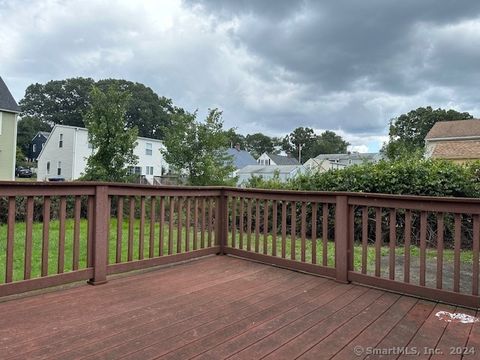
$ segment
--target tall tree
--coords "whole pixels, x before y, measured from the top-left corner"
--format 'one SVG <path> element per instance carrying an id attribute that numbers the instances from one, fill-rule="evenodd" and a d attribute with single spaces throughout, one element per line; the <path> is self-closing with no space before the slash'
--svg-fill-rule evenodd
<path id="1" fill-rule="evenodd" d="M 83 127 L 85 126 L 83 118 L 89 107 L 91 101 L 90 97 L 92 86 L 96 86 L 105 92 L 110 86 L 116 86 L 120 92 L 126 92 L 130 94 L 130 100 L 127 106 L 125 120 L 129 128 L 137 127 L 140 136 L 162 139 L 163 135 L 162 129 L 169 126 L 172 114 L 181 110 L 173 105 L 172 100 L 159 96 L 150 88 L 140 83 L 116 79 L 107 79 L 96 82 L 89 78 L 73 78 L 62 80 L 51 81 L 44 84 L 33 84 L 28 87 L 24 97 L 20 102 L 22 114 L 37 118 L 51 125 L 59 124 Z"/>
<path id="2" fill-rule="evenodd" d="M 167 150 L 163 152 L 164 160 L 179 171 L 184 171 L 188 178 L 188 182 L 192 185 L 219 185 L 226 184 L 231 185 L 236 181 L 230 176 L 235 169 L 232 157 L 227 154 L 226 149 L 228 138 L 223 128 L 222 113 L 216 109 L 210 110 L 205 122 L 196 121 L 196 113 L 192 114 L 184 112 L 175 114 L 173 117 L 171 126 L 165 129 L 165 137 L 164 144 Z"/>
<path id="3" fill-rule="evenodd" d="M 295 129 L 283 139 L 282 146 L 283 150 L 298 160 L 301 160 L 302 163 L 314 156 L 315 146 L 317 137 L 313 129 L 309 128 L 299 127 Z"/>
<path id="4" fill-rule="evenodd" d="M 409 156 L 414 153 L 423 152 L 425 142 L 424 140 L 427 134 L 436 122 L 441 121 L 448 121 L 472 119 L 474 117 L 467 112 L 459 112 L 453 109 L 447 110 L 439 108 L 435 110 L 428 106 L 426 108 L 422 107 L 418 108 L 391 120 L 389 131 L 389 142 L 383 146 L 382 152 L 389 158 L 394 159 L 405 156 Z"/>
<path id="5" fill-rule="evenodd" d="M 261 133 L 255 133 L 253 134 L 248 134 L 246 137 L 246 146 L 247 150 L 251 153 L 254 158 L 258 158 L 265 152 L 270 153 L 274 153 L 276 152 L 274 140 L 268 136 Z"/>
<path id="6" fill-rule="evenodd" d="M 241 149 L 246 149 L 247 145 L 246 138 L 244 135 L 237 133 L 235 128 L 230 128 L 230 129 L 226 131 L 227 141 L 226 146 L 229 147 L 234 147 L 238 144 L 239 145 Z"/>
<path id="7" fill-rule="evenodd" d="M 42 121 L 38 118 L 29 116 L 24 116 L 18 121 L 17 132 L 17 144 L 20 148 L 24 154 L 28 154 L 32 138 L 40 131 L 51 132 L 51 127 L 49 124 Z"/>
<path id="8" fill-rule="evenodd" d="M 345 153 L 347 152 L 347 148 L 350 144 L 346 141 L 339 135 L 332 131 L 327 130 L 319 135 L 316 140 L 316 142 L 313 148 L 313 156 L 316 156 L 320 154 L 334 154 Z"/>
<path id="9" fill-rule="evenodd" d="M 83 119 L 88 130 L 89 141 L 92 145 L 95 151 L 87 160 L 86 172 L 84 176 L 84 180 L 123 182 L 128 180 L 129 176 L 129 167 L 134 166 L 137 162 L 138 158 L 133 152 L 136 144 L 137 134 L 137 128 L 126 128 L 126 111 L 130 95 L 128 93 L 119 89 L 115 86 L 111 86 L 104 92 L 99 89 L 94 87 L 91 93 L 91 104 Z"/>

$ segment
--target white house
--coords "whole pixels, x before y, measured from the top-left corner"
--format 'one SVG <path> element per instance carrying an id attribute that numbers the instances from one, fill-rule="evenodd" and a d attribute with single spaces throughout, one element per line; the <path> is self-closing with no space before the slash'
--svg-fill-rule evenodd
<path id="1" fill-rule="evenodd" d="M 334 170 L 343 169 L 350 166 L 364 163 L 365 162 L 377 162 L 381 159 L 381 155 L 378 153 L 360 153 L 352 152 L 354 153 L 340 154 L 321 154 L 314 158 L 309 159 L 305 162 L 304 166 L 308 171 L 313 172 L 324 172 L 330 170 Z"/>
<path id="2" fill-rule="evenodd" d="M 296 159 L 292 157 L 280 155 L 275 154 L 263 153 L 257 160 L 258 165 L 280 165 L 278 166 L 285 165 L 300 165 L 300 164 L 297 159 Z"/>
<path id="3" fill-rule="evenodd" d="M 68 181 L 80 178 L 85 172 L 88 157 L 95 151 L 88 141 L 88 129 L 62 125 L 56 125 L 50 134 L 38 158 L 38 162 L 37 181 L 43 181 L 58 178 L 62 178 Z M 154 176 L 160 176 L 168 171 L 168 165 L 164 160 L 160 150 L 165 148 L 161 140 L 139 137 L 133 153 L 138 156 L 138 164 L 132 169 L 132 173 L 145 176 L 148 182 L 153 183 Z"/>
<path id="4" fill-rule="evenodd" d="M 296 176 L 305 172 L 305 168 L 301 165 L 248 165 L 238 171 L 237 176 L 238 176 L 237 185 L 240 186 L 244 186 L 253 176 L 260 177 L 264 180 L 268 180 L 272 179 L 276 176 L 278 176 L 279 181 L 284 182 L 288 181 Z"/>

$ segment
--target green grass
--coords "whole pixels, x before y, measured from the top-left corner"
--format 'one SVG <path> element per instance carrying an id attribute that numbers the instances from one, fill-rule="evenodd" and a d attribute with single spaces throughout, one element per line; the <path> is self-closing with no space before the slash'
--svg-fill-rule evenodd
<path id="1" fill-rule="evenodd" d="M 14 259 L 13 280 L 23 280 L 25 241 L 25 223 L 15 223 Z M 39 277 L 41 269 L 43 223 L 33 223 L 32 240 L 32 278 Z M 49 275 L 57 273 L 58 260 L 59 226 L 59 221 L 51 221 L 49 225 L 49 234 L 48 271 Z M 64 256 L 65 272 L 71 271 L 73 267 L 73 230 L 74 224 L 72 219 L 67 219 L 66 223 L 65 250 Z M 87 260 L 87 220 L 81 220 L 80 227 L 80 246 L 79 269 L 85 268 Z M 0 225 L 0 283 L 5 282 L 6 242 L 7 225 Z M 110 225 L 109 254 L 109 263 L 115 263 L 116 251 L 117 221 L 112 219 Z M 122 262 L 127 261 L 128 247 L 128 233 L 129 225 L 127 219 L 122 226 Z M 139 259 L 139 246 L 140 224 L 138 219 L 134 223 L 133 260 Z M 335 263 L 335 246 L 333 241 L 327 241 L 327 266 L 333 267 Z M 150 225 L 146 220 L 144 234 L 144 258 L 148 258 L 149 252 Z M 372 243 L 367 248 L 367 267 L 370 271 L 375 264 L 375 248 Z M 356 244 L 354 248 L 354 269 L 358 271 L 361 267 L 361 245 Z M 317 239 L 316 252 L 317 264 L 322 264 L 323 256 L 323 246 L 322 239 Z M 159 255 L 159 227 L 157 223 L 154 229 L 154 257 Z M 473 252 L 462 250 L 460 262 L 467 264 L 473 264 Z M 307 238 L 305 252 L 306 262 L 311 263 L 312 259 L 312 242 Z M 167 223 L 163 230 L 164 234 L 163 253 L 168 255 L 168 247 L 169 229 Z M 301 239 L 296 237 L 295 248 L 295 259 L 301 261 Z M 444 252 L 444 262 L 453 262 L 455 252 L 447 248 Z M 285 251 L 287 260 L 291 258 L 291 239 L 287 236 Z M 426 258 L 432 260 L 437 257 L 436 249 L 429 248 L 426 252 Z M 175 225 L 172 234 L 173 241 L 172 254 L 176 253 L 177 229 Z M 267 254 L 272 254 L 273 239 L 271 235 L 267 235 Z M 410 246 L 410 253 L 412 258 L 419 257 L 420 251 L 417 246 Z M 277 235 L 277 256 L 281 256 L 282 242 L 281 235 Z M 263 254 L 264 234 L 259 235 L 258 251 Z M 405 251 L 404 246 L 397 246 L 395 252 L 396 256 L 403 256 Z M 381 257 L 389 256 L 389 247 L 381 247 Z M 251 233 L 251 251 L 255 251 L 255 233 Z M 186 234 L 182 228 L 182 251 L 184 251 Z M 190 249 L 193 249 L 193 229 L 190 228 Z M 243 249 L 247 250 L 247 233 L 243 237 Z M 240 237 L 237 231 L 236 238 L 236 245 L 239 249 Z M 200 248 L 201 234 L 197 233 L 198 246 Z M 208 243 L 208 237 L 205 233 L 205 247 Z M 229 245 L 233 242 L 230 234 Z M 214 240 L 214 232 L 212 232 L 212 243 Z"/>

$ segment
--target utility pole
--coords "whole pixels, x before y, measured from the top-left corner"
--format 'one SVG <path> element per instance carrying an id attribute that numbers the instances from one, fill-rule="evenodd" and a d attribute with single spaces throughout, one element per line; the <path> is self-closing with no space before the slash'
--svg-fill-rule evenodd
<path id="1" fill-rule="evenodd" d="M 302 144 L 299 144 L 299 150 L 298 148 L 299 153 L 298 155 L 300 164 L 301 162 L 301 158 Z"/>

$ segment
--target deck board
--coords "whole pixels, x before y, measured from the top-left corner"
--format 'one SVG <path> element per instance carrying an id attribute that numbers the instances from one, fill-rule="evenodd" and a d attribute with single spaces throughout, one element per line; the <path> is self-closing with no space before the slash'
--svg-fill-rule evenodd
<path id="1" fill-rule="evenodd" d="M 355 346 L 379 348 L 400 347 L 437 348 L 448 354 L 450 347 L 475 347 L 476 353 L 464 359 L 480 359 L 480 324 L 446 323 L 434 315 L 441 310 L 461 312 L 478 316 L 474 311 L 435 303 L 350 284 L 341 284 L 327 279 L 226 256 L 213 256 L 194 261 L 115 279 L 102 286 L 82 286 L 0 302 L 0 359 L 223 359 L 365 359 L 397 359 L 400 355 L 380 356 L 354 355 Z M 438 358 L 461 358 L 459 355 Z"/>

